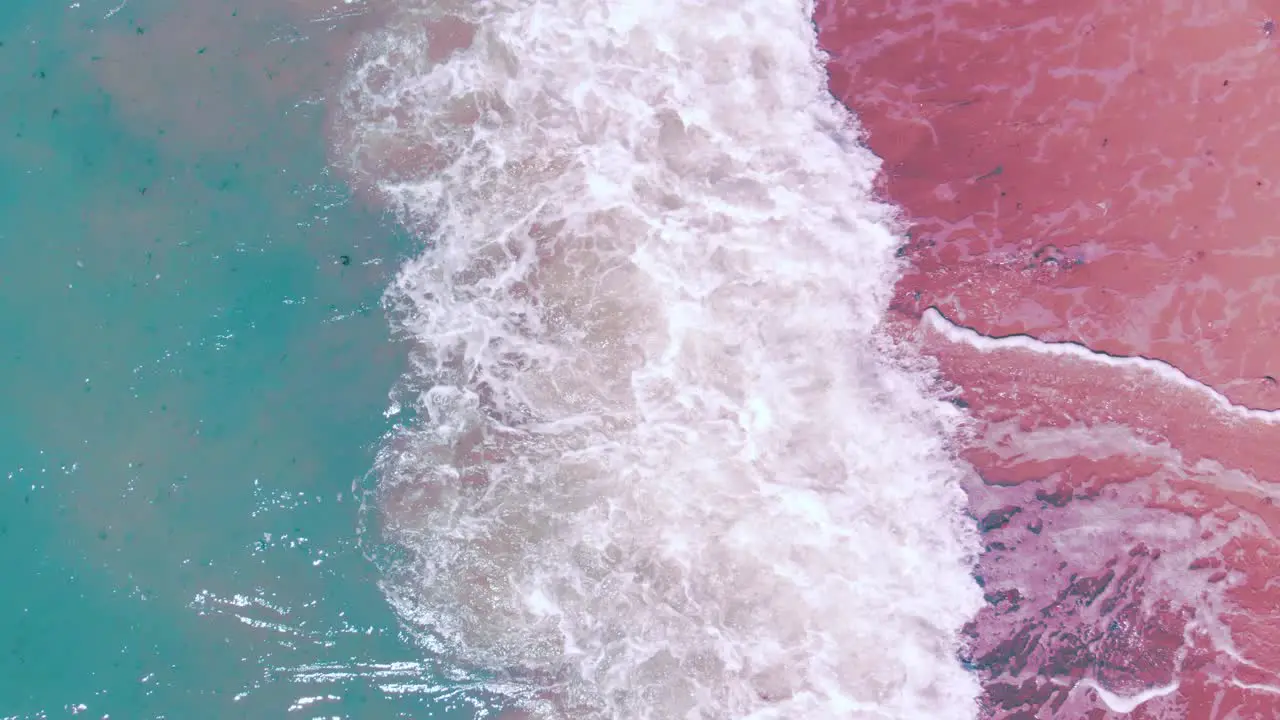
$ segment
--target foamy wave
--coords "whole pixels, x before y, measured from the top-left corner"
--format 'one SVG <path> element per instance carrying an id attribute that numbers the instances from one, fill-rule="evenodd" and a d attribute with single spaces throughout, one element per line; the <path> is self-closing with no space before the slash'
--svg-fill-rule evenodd
<path id="1" fill-rule="evenodd" d="M 829 96 L 808 5 L 767 0 L 626 3 L 500 0 L 476 3 L 403 4 L 357 54 L 338 123 L 340 149 L 355 175 L 377 190 L 430 245 L 404 267 L 386 296 L 397 324 L 418 347 L 404 389 L 421 422 L 388 438 L 379 459 L 379 495 L 388 532 L 411 556 L 386 586 L 399 611 L 459 662 L 492 669 L 533 689 L 533 712 L 555 718 L 973 718 L 978 684 L 957 662 L 958 631 L 982 603 L 969 569 L 977 547 L 946 440 L 957 419 L 877 332 L 897 272 L 892 211 L 868 199 L 879 161 L 860 146 L 851 116 Z"/>

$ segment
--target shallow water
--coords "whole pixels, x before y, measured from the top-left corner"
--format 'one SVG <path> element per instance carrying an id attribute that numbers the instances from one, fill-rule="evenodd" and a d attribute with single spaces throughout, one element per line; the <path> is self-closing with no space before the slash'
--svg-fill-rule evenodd
<path id="1" fill-rule="evenodd" d="M 347 190 L 325 170 L 322 107 L 312 101 L 323 87 L 326 29 L 291 26 L 285 12 L 237 12 L 231 4 L 81 3 L 69 6 L 27 1 L 6 3 L 0 28 L 0 309 L 0 553 L 5 559 L 0 606 L 0 717 L 283 717 L 300 698 L 330 697 L 311 708 L 331 716 L 402 717 L 447 711 L 456 701 L 432 702 L 429 673 L 418 650 L 407 645 L 377 587 L 376 545 L 358 546 L 360 488 L 383 430 L 387 389 L 401 370 L 403 351 L 391 343 L 377 302 L 390 268 L 410 246 L 391 224 L 350 202 Z"/>
<path id="2" fill-rule="evenodd" d="M 913 267 L 898 285 L 894 313 L 903 327 L 922 335 L 977 425 L 967 453 L 980 478 L 966 487 L 985 542 L 979 569 L 988 603 L 970 628 L 972 666 L 983 680 L 985 713 L 992 718 L 1274 718 L 1280 715 L 1280 657 L 1273 619 L 1280 592 L 1274 580 L 1280 527 L 1274 471 L 1280 462 L 1280 402 L 1275 379 L 1276 113 L 1280 103 L 1274 3 L 1083 2 L 1066 6 L 1049 2 L 968 3 L 836 2 L 822 3 L 819 18 L 832 59 L 832 90 L 863 117 L 873 149 L 887 162 L 881 185 L 913 227 L 903 253 Z"/>

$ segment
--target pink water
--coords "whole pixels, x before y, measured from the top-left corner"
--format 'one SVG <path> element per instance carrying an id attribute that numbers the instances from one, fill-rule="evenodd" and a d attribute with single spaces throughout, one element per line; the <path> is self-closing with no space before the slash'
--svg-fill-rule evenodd
<path id="1" fill-rule="evenodd" d="M 1189 718 L 1273 718 L 1280 714 L 1280 637 L 1274 618 L 1279 601 L 1275 471 L 1280 467 L 1280 417 L 1267 411 L 1280 406 L 1274 338 L 1279 321 L 1275 170 L 1280 164 L 1280 52 L 1270 20 L 1277 3 L 1041 2 L 871 2 L 819 4 L 823 43 L 832 53 L 832 88 L 861 118 L 873 150 L 887 161 L 882 191 L 908 214 L 913 234 L 905 251 L 912 269 L 899 285 L 894 322 L 923 338 L 979 423 L 967 453 L 983 481 L 967 489 L 987 542 L 980 569 L 989 605 L 971 626 L 973 665 L 984 680 L 984 715 L 995 718 Z"/>

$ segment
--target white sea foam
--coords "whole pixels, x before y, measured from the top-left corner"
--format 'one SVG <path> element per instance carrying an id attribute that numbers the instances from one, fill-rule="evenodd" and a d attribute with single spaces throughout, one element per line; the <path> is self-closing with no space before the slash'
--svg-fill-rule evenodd
<path id="1" fill-rule="evenodd" d="M 1180 684 L 1177 680 L 1165 685 L 1148 689 L 1131 696 L 1115 694 L 1093 680 L 1086 679 L 1080 682 L 1079 686 L 1086 688 L 1092 688 L 1107 707 L 1115 713 L 1130 714 L 1140 706 L 1154 699 L 1171 695 L 1179 689 Z"/>
<path id="2" fill-rule="evenodd" d="M 417 410 L 418 423 L 388 438 L 379 459 L 379 498 L 389 536 L 410 552 L 385 586 L 397 609 L 455 663 L 488 668 L 538 691 L 534 714 L 551 718 L 881 718 L 933 720 L 974 717 L 977 683 L 957 662 L 958 631 L 982 603 L 969 570 L 977 547 L 946 439 L 958 418 L 877 331 L 897 272 L 892 212 L 869 198 L 878 160 L 860 145 L 852 117 L 830 97 L 808 5 L 776 0 L 543 0 L 401 3 L 357 53 L 336 127 L 339 150 L 355 175 L 380 193 L 429 244 L 403 268 L 386 296 L 395 322 L 417 347 L 398 401 Z"/>
<path id="3" fill-rule="evenodd" d="M 984 353 L 1020 350 L 1050 356 L 1070 358 L 1098 366 L 1139 372 L 1159 379 L 1175 388 L 1189 390 L 1207 399 L 1227 416 L 1233 419 L 1280 423 L 1280 410 L 1268 410 L 1252 408 L 1232 402 L 1226 395 L 1209 385 L 1188 375 L 1180 369 L 1166 361 L 1139 356 L 1122 356 L 1096 351 L 1078 343 L 1045 341 L 1026 335 L 1014 335 L 998 337 L 984 335 L 971 328 L 955 323 L 933 307 L 923 313 L 923 324 L 939 332 L 948 340 L 955 343 L 965 343 Z"/>

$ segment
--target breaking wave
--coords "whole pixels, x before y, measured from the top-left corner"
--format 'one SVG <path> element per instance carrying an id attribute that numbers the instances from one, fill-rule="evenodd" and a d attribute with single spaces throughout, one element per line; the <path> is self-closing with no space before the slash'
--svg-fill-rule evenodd
<path id="1" fill-rule="evenodd" d="M 424 251 L 404 265 L 386 296 L 395 327 L 413 343 L 413 369 L 395 394 L 417 417 L 385 440 L 378 459 L 378 501 L 385 532 L 406 554 L 384 585 L 402 618 L 454 664 L 489 671 L 498 690 L 545 718 L 882 718 L 932 720 L 975 717 L 979 684 L 957 661 L 961 629 L 983 602 L 970 570 L 978 548 L 949 441 L 962 418 L 930 389 L 926 365 L 879 330 L 898 267 L 895 213 L 872 198 L 879 161 L 861 145 L 853 116 L 830 96 L 808 4 L 773 0 L 658 0 L 634 4 L 591 0 L 401 1 L 357 50 L 334 124 L 339 159 L 424 239 Z"/>

